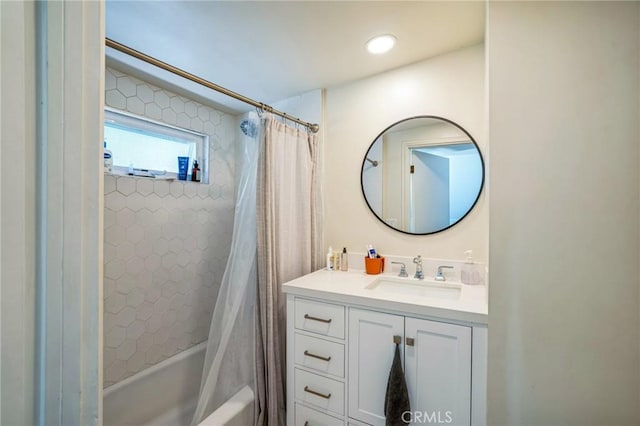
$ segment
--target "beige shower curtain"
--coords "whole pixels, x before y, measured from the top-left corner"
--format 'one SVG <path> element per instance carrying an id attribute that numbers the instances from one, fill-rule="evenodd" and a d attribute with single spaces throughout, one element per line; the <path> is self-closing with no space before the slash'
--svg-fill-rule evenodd
<path id="1" fill-rule="evenodd" d="M 257 181 L 257 240 L 258 262 L 258 298 L 256 306 L 256 426 L 281 426 L 285 424 L 285 385 L 286 381 L 285 354 L 286 319 L 285 300 L 280 284 L 318 269 L 321 263 L 320 219 L 319 215 L 318 142 L 317 136 L 301 129 L 288 126 L 267 114 L 263 119 L 263 129 L 260 144 L 260 156 Z"/>

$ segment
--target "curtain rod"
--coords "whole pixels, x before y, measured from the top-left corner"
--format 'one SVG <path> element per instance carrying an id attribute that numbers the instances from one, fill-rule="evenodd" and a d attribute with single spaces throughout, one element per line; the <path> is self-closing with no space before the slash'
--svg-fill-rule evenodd
<path id="1" fill-rule="evenodd" d="M 304 126 L 313 133 L 319 132 L 319 125 L 301 120 L 297 118 L 275 109 L 270 106 L 247 97 L 199 77 L 174 66 L 159 60 L 111 39 L 105 37 L 105 43 L 107 47 L 113 48 L 121 52 L 184 78 L 230 97 L 251 105 L 257 108 L 284 118 L 287 120 L 295 122 Z"/>

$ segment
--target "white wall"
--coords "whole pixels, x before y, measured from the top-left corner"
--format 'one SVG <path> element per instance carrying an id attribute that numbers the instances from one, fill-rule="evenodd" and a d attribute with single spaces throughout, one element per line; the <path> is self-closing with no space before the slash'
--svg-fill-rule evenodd
<path id="1" fill-rule="evenodd" d="M 0 63 L 0 100 L 0 184 L 0 324 L 0 376 L 0 425 L 34 424 L 35 306 L 35 194 L 34 176 L 35 146 L 35 43 L 34 4 L 29 2 L 0 2 Z"/>
<path id="2" fill-rule="evenodd" d="M 491 159 L 489 345 L 488 425 L 640 425 L 639 364 L 639 175 L 639 2 L 490 2 L 488 18 Z"/>
<path id="3" fill-rule="evenodd" d="M 486 160 L 487 143 L 485 138 L 484 45 L 477 45 L 382 74 L 327 90 L 326 97 L 324 192 L 325 206 L 325 243 L 334 247 L 345 247 L 354 252 L 363 251 L 365 244 L 372 243 L 384 254 L 413 255 L 420 254 L 424 257 L 463 259 L 463 250 L 473 249 L 475 258 L 486 262 L 488 249 L 488 204 L 486 200 L 486 188 L 473 211 L 455 227 L 437 234 L 425 236 L 411 236 L 392 230 L 377 220 L 369 210 L 361 193 L 360 176 L 362 160 L 374 138 L 386 127 L 399 120 L 418 115 L 435 115 L 453 120 L 468 131 L 476 140 Z"/>

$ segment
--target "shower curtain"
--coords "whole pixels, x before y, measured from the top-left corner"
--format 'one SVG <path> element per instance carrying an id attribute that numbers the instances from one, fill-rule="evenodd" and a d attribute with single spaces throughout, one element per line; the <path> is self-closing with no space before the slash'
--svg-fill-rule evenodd
<path id="1" fill-rule="evenodd" d="M 246 385 L 253 388 L 254 372 L 254 311 L 257 276 L 256 249 L 256 181 L 259 150 L 259 142 L 256 129 L 260 126 L 256 115 L 252 114 L 245 122 L 247 131 L 239 136 L 240 152 L 238 168 L 242 173 L 237 189 L 232 243 L 227 263 L 213 313 L 206 352 L 199 399 L 191 424 L 196 425 Z"/>
<path id="2" fill-rule="evenodd" d="M 285 385 L 286 381 L 285 354 L 286 319 L 285 300 L 280 284 L 318 269 L 321 258 L 318 173 L 318 139 L 316 135 L 284 124 L 269 115 L 263 120 L 258 177 L 257 205 L 258 225 L 258 298 L 256 305 L 256 398 L 255 414 L 257 426 L 280 426 L 285 424 Z"/>
<path id="3" fill-rule="evenodd" d="M 248 385 L 253 388 L 255 396 L 254 416 L 256 426 L 283 426 L 285 422 L 285 336 L 286 324 L 284 299 L 280 287 L 282 283 L 315 270 L 321 266 L 320 198 L 317 136 L 279 122 L 272 114 L 264 114 L 260 122 L 254 114 L 240 124 L 244 134 L 241 138 L 242 150 L 242 175 L 238 188 L 232 245 L 212 319 L 198 404 L 191 425 L 196 425 L 244 386 Z"/>

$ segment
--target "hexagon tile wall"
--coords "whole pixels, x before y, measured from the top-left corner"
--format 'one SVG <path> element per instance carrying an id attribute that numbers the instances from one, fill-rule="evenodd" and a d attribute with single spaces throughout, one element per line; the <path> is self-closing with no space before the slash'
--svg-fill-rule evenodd
<path id="1" fill-rule="evenodd" d="M 158 180 L 109 175 L 105 175 L 104 252 L 104 385 L 109 386 L 207 339 L 212 312 L 231 244 L 234 208 L 234 128 L 236 117 L 232 116 L 111 69 L 106 69 L 106 105 L 170 124 L 205 133 L 210 136 L 210 184 Z"/>

